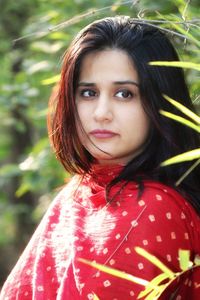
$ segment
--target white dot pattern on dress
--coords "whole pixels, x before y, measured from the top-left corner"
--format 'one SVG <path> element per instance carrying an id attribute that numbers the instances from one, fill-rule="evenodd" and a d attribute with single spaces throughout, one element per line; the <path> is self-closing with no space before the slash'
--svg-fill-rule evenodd
<path id="1" fill-rule="evenodd" d="M 166 217 L 168 220 L 172 219 L 172 216 L 170 212 L 168 212 L 166 213 Z"/>
<path id="2" fill-rule="evenodd" d="M 144 246 L 148 245 L 148 240 L 144 240 L 142 241 Z"/>
<path id="3" fill-rule="evenodd" d="M 158 242 L 162 242 L 162 239 L 160 235 L 157 235 L 156 238 L 157 243 Z"/>
<path id="4" fill-rule="evenodd" d="M 111 286 L 111 282 L 108 280 L 107 280 L 103 282 L 104 287 L 108 287 Z"/>
<path id="5" fill-rule="evenodd" d="M 171 255 L 169 254 L 167 254 L 166 257 L 169 262 L 173 261 L 172 260 Z"/>
<path id="6" fill-rule="evenodd" d="M 44 287 L 41 285 L 40 284 L 37 288 L 38 293 L 39 292 L 43 292 L 44 291 Z"/>
<path id="7" fill-rule="evenodd" d="M 126 254 L 130 254 L 131 252 L 130 248 L 126 247 L 128 248 L 125 248 L 125 252 Z"/>
<path id="8" fill-rule="evenodd" d="M 122 214 L 122 216 L 125 216 L 129 213 L 127 211 L 123 211 Z"/>
<path id="9" fill-rule="evenodd" d="M 176 239 L 176 236 L 175 232 L 171 232 L 171 239 L 174 240 Z"/>
<path id="10" fill-rule="evenodd" d="M 162 200 L 162 196 L 158 194 L 156 194 L 156 200 L 161 201 Z"/>
<path id="11" fill-rule="evenodd" d="M 132 298 L 135 294 L 134 291 L 130 291 L 130 295 Z"/>
<path id="12" fill-rule="evenodd" d="M 104 248 L 103 250 L 103 254 L 107 254 L 108 252 L 108 248 Z"/>
<path id="13" fill-rule="evenodd" d="M 151 214 L 150 216 L 149 214 L 149 219 L 151 222 L 155 222 L 155 216 Z"/>
<path id="14" fill-rule="evenodd" d="M 115 264 L 115 260 L 113 259 L 112 258 L 109 262 L 110 265 L 114 265 Z"/>
<path id="15" fill-rule="evenodd" d="M 132 227 L 136 227 L 138 224 L 137 220 L 133 220 L 131 223 Z"/>
<path id="16" fill-rule="evenodd" d="M 140 207 L 141 206 L 144 206 L 145 205 L 145 201 L 141 199 L 138 203 Z"/>
<path id="17" fill-rule="evenodd" d="M 145 267 L 144 266 L 143 263 L 139 263 L 138 265 L 138 269 L 141 270 Z"/>

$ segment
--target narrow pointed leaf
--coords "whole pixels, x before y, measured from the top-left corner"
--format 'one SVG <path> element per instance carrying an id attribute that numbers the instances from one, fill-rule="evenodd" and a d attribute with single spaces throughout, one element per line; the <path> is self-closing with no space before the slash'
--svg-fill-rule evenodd
<path id="1" fill-rule="evenodd" d="M 176 186 L 180 185 L 181 182 L 195 169 L 200 163 L 200 159 L 196 160 L 198 161 L 195 161 L 189 169 L 188 168 L 186 172 L 184 172 L 184 173 L 177 181 L 175 184 Z"/>
<path id="2" fill-rule="evenodd" d="M 165 116 L 178 122 L 191 128 L 199 133 L 200 133 L 200 126 L 195 124 L 192 122 L 184 118 L 174 114 L 166 111 L 160 110 L 160 113 Z"/>
<path id="3" fill-rule="evenodd" d="M 60 75 L 57 75 L 53 76 L 49 78 L 42 80 L 42 85 L 49 85 L 54 84 L 58 82 L 60 78 Z"/>
<path id="4" fill-rule="evenodd" d="M 160 289 L 161 288 L 160 283 L 169 278 L 168 275 L 164 274 L 166 273 L 161 273 L 150 281 L 151 286 L 149 286 L 149 283 L 146 287 L 144 291 L 140 292 L 140 294 L 138 298 L 139 299 L 145 296 L 151 292 L 152 290 L 152 286 L 159 286 L 158 288 Z"/>
<path id="5" fill-rule="evenodd" d="M 181 270 L 184 271 L 188 270 L 188 268 L 189 268 L 191 264 L 190 263 L 190 251 L 188 250 L 184 250 L 180 249 L 179 252 L 179 262 Z"/>
<path id="6" fill-rule="evenodd" d="M 160 293 L 158 293 L 158 292 L 154 290 L 155 291 L 153 291 L 144 299 L 147 300 L 157 300 L 160 295 Z"/>
<path id="7" fill-rule="evenodd" d="M 199 159 L 200 157 L 200 148 L 197 148 L 197 149 L 189 151 L 173 157 L 161 163 L 161 166 L 166 166 L 172 164 L 178 163 L 186 161 L 190 161 L 192 160 Z"/>
<path id="8" fill-rule="evenodd" d="M 113 275 L 113 276 L 128 280 L 135 283 L 139 284 L 143 286 L 145 286 L 150 282 L 148 281 L 134 276 L 118 270 L 108 267 L 104 265 L 89 261 L 85 259 L 79 258 L 79 262 L 80 261 L 103 272 Z M 156 288 L 154 285 L 152 288 Z"/>
<path id="9" fill-rule="evenodd" d="M 100 300 L 98 296 L 97 295 L 93 293 L 93 300 Z"/>
<path id="10" fill-rule="evenodd" d="M 170 67 L 187 68 L 192 69 L 200 71 L 200 64 L 190 62 L 174 61 L 153 61 L 149 63 L 150 65 L 155 66 L 163 66 Z"/>
<path id="11" fill-rule="evenodd" d="M 173 272 L 166 266 L 157 258 L 154 255 L 150 254 L 145 250 L 139 247 L 135 247 L 135 251 L 139 254 L 144 257 L 148 260 L 153 264 L 156 266 L 168 276 L 168 278 L 172 279 L 175 276 Z"/>
<path id="12" fill-rule="evenodd" d="M 188 117 L 192 119 L 192 120 L 198 124 L 200 124 L 200 117 L 192 111 L 177 101 L 173 99 L 166 95 L 163 95 L 166 100 L 168 101 L 177 108 Z"/>

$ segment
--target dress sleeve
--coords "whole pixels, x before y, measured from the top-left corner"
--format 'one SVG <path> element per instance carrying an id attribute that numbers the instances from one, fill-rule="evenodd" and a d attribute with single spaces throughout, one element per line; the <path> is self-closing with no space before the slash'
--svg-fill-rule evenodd
<path id="1" fill-rule="evenodd" d="M 130 249 L 129 257 L 132 262 L 132 266 L 129 265 L 130 273 L 134 276 L 150 281 L 163 272 L 163 271 L 147 259 L 136 252 L 136 247 L 140 247 L 150 254 L 154 256 L 175 274 L 181 273 L 179 254 L 179 250 L 188 250 L 190 254 L 190 259 L 193 263 L 196 256 L 200 255 L 200 221 L 197 214 L 188 202 L 178 193 L 172 189 L 155 183 L 146 185 L 142 197 L 138 200 L 137 205 L 134 209 L 139 217 L 142 207 L 144 211 L 139 218 L 135 217 L 134 227 L 128 237 L 125 252 L 129 253 L 128 249 Z M 200 291 L 200 280 L 198 267 L 196 269 L 181 276 L 171 284 L 165 292 L 163 298 L 158 299 L 169 299 L 174 292 L 174 299 L 199 299 Z M 144 287 L 135 285 L 135 296 L 144 289 Z"/>
<path id="2" fill-rule="evenodd" d="M 65 190 L 62 190 L 52 203 L 32 237 L 26 248 L 19 259 L 16 265 L 8 277 L 2 289 L 0 296 L 0 300 L 21 300 L 28 299 L 26 300 L 37 299 L 37 300 L 44 299 L 56 299 L 56 294 L 59 284 L 59 278 L 62 274 L 62 260 L 58 266 L 56 259 L 55 249 L 63 250 L 62 257 L 63 261 L 67 262 L 67 250 L 62 247 L 59 248 L 59 238 L 55 234 L 60 224 L 60 216 L 62 209 L 63 201 L 67 203 Z M 66 215 L 65 224 L 67 229 L 68 219 Z"/>

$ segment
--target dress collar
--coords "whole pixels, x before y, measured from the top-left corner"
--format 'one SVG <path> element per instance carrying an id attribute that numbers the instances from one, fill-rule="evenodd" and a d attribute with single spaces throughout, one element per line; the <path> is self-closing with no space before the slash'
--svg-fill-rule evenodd
<path id="1" fill-rule="evenodd" d="M 112 180 L 118 176 L 123 169 L 125 167 L 122 165 L 118 165 L 120 164 L 114 165 L 104 165 L 94 164 L 91 169 L 91 171 L 89 175 L 88 176 L 89 181 L 91 181 L 103 187 L 104 187 L 109 184 Z"/>

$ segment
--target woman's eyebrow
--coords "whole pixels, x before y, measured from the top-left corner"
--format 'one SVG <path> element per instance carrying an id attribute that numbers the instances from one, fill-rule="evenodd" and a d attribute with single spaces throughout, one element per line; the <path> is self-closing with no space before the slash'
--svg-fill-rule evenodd
<path id="1" fill-rule="evenodd" d="M 116 85 L 120 85 L 131 84 L 136 86 L 139 87 L 139 83 L 135 81 L 131 80 L 124 80 L 122 81 L 114 81 L 113 84 Z M 94 86 L 97 84 L 90 82 L 80 82 L 78 83 L 78 87 L 80 86 L 84 86 L 89 87 Z"/>
<path id="2" fill-rule="evenodd" d="M 89 86 L 88 87 L 97 85 L 95 83 L 87 82 L 79 82 L 77 86 L 79 87 L 80 86 L 87 86 L 85 87 Z"/>
<path id="3" fill-rule="evenodd" d="M 123 81 L 115 81 L 114 84 L 116 85 L 120 84 L 118 85 L 128 84 L 137 85 L 135 86 L 139 87 L 139 83 L 135 81 L 131 80 L 125 80 Z"/>

